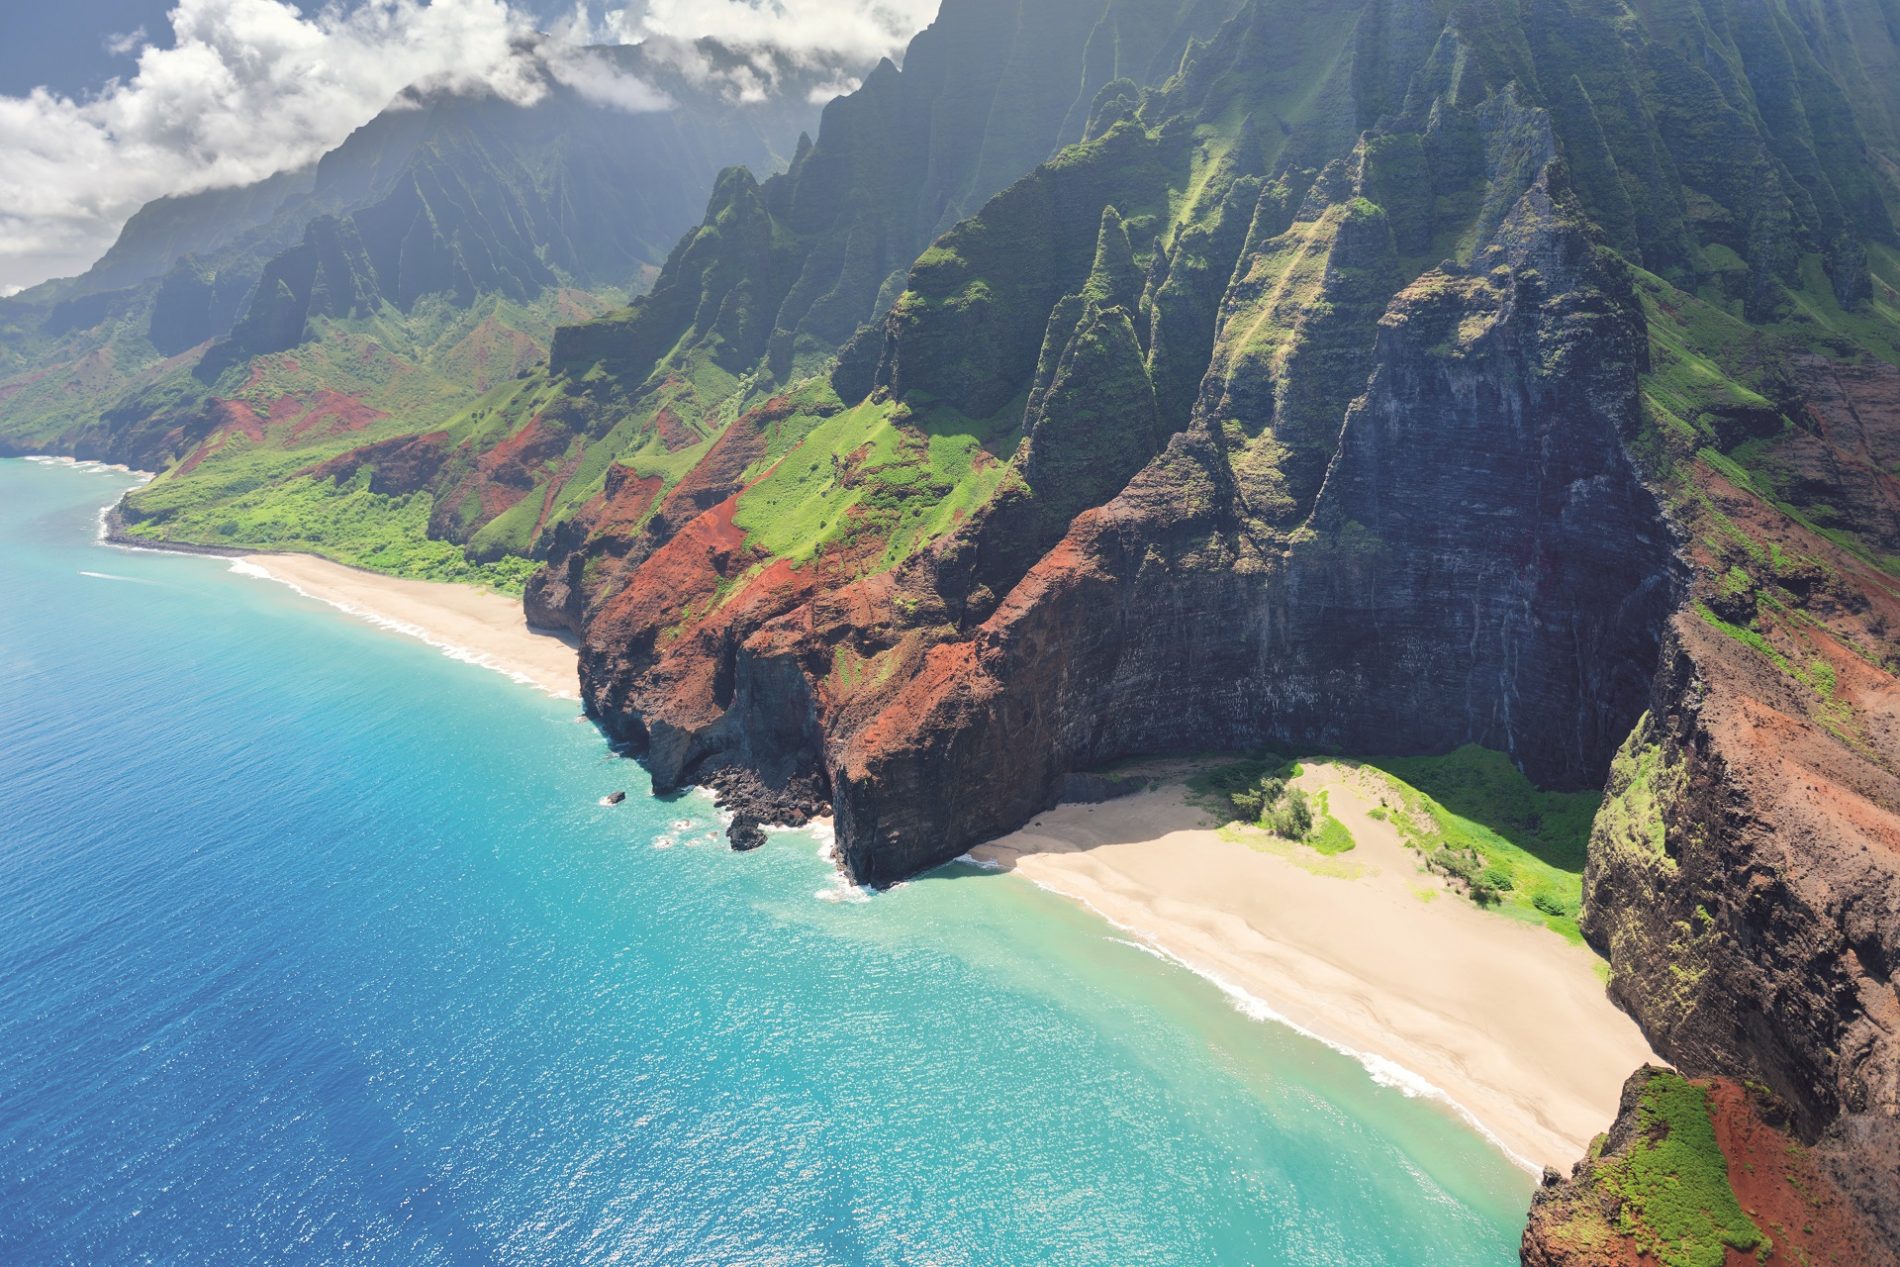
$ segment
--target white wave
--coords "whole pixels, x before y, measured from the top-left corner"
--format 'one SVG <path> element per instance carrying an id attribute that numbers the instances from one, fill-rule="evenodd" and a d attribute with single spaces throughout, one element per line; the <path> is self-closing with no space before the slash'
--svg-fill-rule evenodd
<path id="1" fill-rule="evenodd" d="M 151 584 L 152 582 L 140 578 L 130 577 L 115 574 L 86 570 L 81 570 L 78 574 L 85 577 L 113 581 L 138 584 Z"/>
<path id="2" fill-rule="evenodd" d="M 959 864 L 987 871 L 1002 871 L 1006 869 L 1005 864 L 1000 861 L 993 859 L 980 858 L 971 853 L 967 853 L 950 860 L 954 864 Z"/>
<path id="3" fill-rule="evenodd" d="M 381 629 L 415 639 L 435 649 L 448 658 L 506 676 L 518 684 L 534 688 L 556 699 L 572 699 L 570 694 L 543 686 L 531 676 L 513 669 L 486 653 L 440 638 L 425 628 L 343 600 L 312 593 L 294 582 L 274 574 L 265 567 L 246 559 L 231 559 L 229 569 L 232 573 L 279 584 L 302 596 L 316 601 Z"/>
<path id="4" fill-rule="evenodd" d="M 86 473 L 123 475 L 136 477 L 144 483 L 156 478 L 156 473 L 136 469 L 124 464 L 108 463 L 102 461 L 57 455 L 25 455 L 25 461 L 48 466 L 62 466 Z"/>
<path id="5" fill-rule="evenodd" d="M 814 898 L 822 902 L 857 904 L 870 902 L 876 892 L 867 886 L 853 884 L 843 871 L 834 822 L 829 819 L 815 819 L 800 828 L 767 828 L 768 832 L 777 831 L 804 836 L 816 845 L 816 858 L 831 868 L 828 884 L 814 893 Z"/>
<path id="6" fill-rule="evenodd" d="M 1361 1065 L 1375 1084 L 1397 1091 L 1409 1098 L 1429 1099 L 1447 1107 L 1516 1166 L 1534 1176 L 1542 1174 L 1542 1167 L 1517 1153 L 1468 1108 L 1441 1087 L 1384 1055 L 1362 1050 L 1321 1035 L 1287 1017 L 1263 999 L 1217 973 L 1190 962 L 1131 927 L 1112 918 L 1085 899 L 1031 879 L 1039 888 L 1080 904 L 1129 937 L 1110 939 L 1140 950 L 1203 979 L 1215 987 L 1237 1011 L 1251 1020 L 1277 1024 L 1319 1043 Z"/>

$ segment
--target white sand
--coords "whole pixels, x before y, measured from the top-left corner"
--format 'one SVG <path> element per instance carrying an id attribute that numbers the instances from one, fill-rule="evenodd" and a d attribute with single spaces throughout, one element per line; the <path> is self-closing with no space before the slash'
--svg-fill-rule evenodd
<path id="1" fill-rule="evenodd" d="M 1368 817 L 1379 802 L 1379 777 L 1332 764 L 1308 765 L 1298 785 L 1329 792 L 1331 812 L 1352 831 L 1358 847 L 1334 858 L 1242 828 L 1220 833 L 1177 784 L 1099 806 L 1066 805 L 1045 813 L 1023 830 L 973 851 L 979 861 L 1000 865 L 1087 905 L 1181 963 L 1259 1000 L 1294 1025 L 1377 1066 L 1388 1061 L 1437 1091 L 1527 1168 L 1551 1164 L 1566 1172 L 1614 1117 L 1623 1081 L 1639 1064 L 1656 1059 L 1634 1023 L 1608 1000 L 1593 954 L 1545 929 L 1479 909 L 1423 870 L 1390 823 Z"/>
<path id="2" fill-rule="evenodd" d="M 571 638 L 529 628 L 519 599 L 456 584 L 399 579 L 355 569 L 308 554 L 247 555 L 238 561 L 240 569 L 283 583 L 310 597 L 395 632 L 419 639 L 457 658 L 486 667 L 563 699 L 579 699 L 577 650 Z"/>
<path id="3" fill-rule="evenodd" d="M 1329 791 L 1331 812 L 1353 832 L 1358 848 L 1333 858 L 1253 832 L 1223 835 L 1177 784 L 1100 806 L 1065 805 L 1042 815 L 1030 826 L 973 853 L 1083 903 L 1185 965 L 1252 996 L 1299 1028 L 1379 1064 L 1387 1061 L 1439 1093 L 1524 1165 L 1568 1168 L 1614 1116 L 1623 1079 L 1653 1054 L 1632 1021 L 1608 1002 L 1592 953 L 1540 928 L 1479 910 L 1424 871 L 1391 825 L 1368 816 L 1379 800 L 1377 777 L 1334 765 L 1308 764 L 1300 785 Z M 577 656 L 572 641 L 528 628 L 518 600 L 464 586 L 389 578 L 306 555 L 252 555 L 239 565 L 344 611 L 562 697 L 577 698 Z"/>

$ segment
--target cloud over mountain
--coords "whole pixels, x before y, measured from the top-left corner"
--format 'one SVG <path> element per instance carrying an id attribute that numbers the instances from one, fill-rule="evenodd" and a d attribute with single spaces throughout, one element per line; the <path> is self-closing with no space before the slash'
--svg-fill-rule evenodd
<path id="1" fill-rule="evenodd" d="M 659 0 L 633 5 L 579 5 L 546 36 L 537 35 L 530 13 L 508 0 L 340 0 L 307 17 L 286 0 L 179 0 L 170 13 L 170 42 L 146 41 L 139 47 L 135 72 L 80 98 L 37 89 L 24 96 L 0 97 L 0 289 L 81 271 L 104 250 L 133 211 L 155 197 L 247 183 L 314 160 L 384 108 L 407 85 L 488 90 L 530 105 L 558 81 L 607 105 L 630 110 L 665 109 L 665 95 L 584 52 L 582 44 L 662 38 L 691 77 L 696 55 L 689 41 L 707 35 L 744 47 L 772 45 L 815 61 L 826 55 L 859 63 L 895 50 L 934 13 L 936 0 Z M 737 66 L 703 67 L 704 76 L 736 99 L 757 99 L 776 89 L 766 58 L 754 66 L 742 59 Z"/>

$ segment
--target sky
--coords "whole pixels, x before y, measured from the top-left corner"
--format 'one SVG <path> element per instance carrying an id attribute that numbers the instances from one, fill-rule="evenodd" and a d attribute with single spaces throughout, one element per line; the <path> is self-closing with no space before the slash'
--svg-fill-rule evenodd
<path id="1" fill-rule="evenodd" d="M 463 88 L 485 87 L 528 105 L 558 81 L 621 109 L 666 109 L 665 97 L 584 56 L 583 44 L 713 36 L 737 45 L 771 45 L 828 62 L 894 55 L 934 14 L 939 0 L 0 0 L 0 294 L 84 270 L 105 251 L 134 210 L 156 197 L 248 183 L 312 161 L 382 110 L 400 90 L 416 82 Z"/>

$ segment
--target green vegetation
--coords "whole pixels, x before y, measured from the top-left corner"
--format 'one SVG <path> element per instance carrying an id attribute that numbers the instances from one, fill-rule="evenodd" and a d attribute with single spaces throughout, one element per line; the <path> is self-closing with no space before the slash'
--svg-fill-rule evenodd
<path id="1" fill-rule="evenodd" d="M 1363 765 L 1384 773 L 1391 788 L 1386 807 L 1405 842 L 1424 856 L 1428 866 L 1461 885 L 1476 903 L 1543 925 L 1574 941 L 1582 940 L 1576 919 L 1581 906 L 1581 877 L 1586 847 L 1601 797 L 1595 792 L 1552 792 L 1535 788 L 1504 754 L 1468 745 L 1442 757 L 1369 758 Z"/>
<path id="2" fill-rule="evenodd" d="M 1357 845 L 1348 828 L 1330 813 L 1329 793 L 1323 790 L 1315 797 L 1290 783 L 1301 776 L 1302 766 L 1289 760 L 1255 759 L 1223 764 L 1200 771 L 1189 780 L 1190 797 L 1224 818 L 1230 814 L 1239 822 L 1265 830 L 1280 839 L 1308 846 L 1322 855 L 1334 856 L 1352 851 Z"/>
<path id="3" fill-rule="evenodd" d="M 534 568 L 525 557 L 541 498 L 529 496 L 466 553 L 460 541 L 445 540 L 432 491 L 390 495 L 369 491 L 366 467 L 340 485 L 311 474 L 322 462 L 379 441 L 438 430 L 455 442 L 488 448 L 508 438 L 513 421 L 548 402 L 544 378 L 517 379 L 564 314 L 593 310 L 606 299 L 560 290 L 527 305 L 492 296 L 462 310 L 441 299 L 425 300 L 407 316 L 385 306 L 369 317 L 315 321 L 308 340 L 293 350 L 245 360 L 215 391 L 235 404 L 219 415 L 225 422 L 188 459 L 127 498 L 128 531 L 153 540 L 187 544 L 308 551 L 359 567 L 420 579 L 466 581 L 517 594 Z M 205 390 L 181 371 L 165 384 L 169 409 L 188 415 L 207 408 Z"/>
<path id="4" fill-rule="evenodd" d="M 1427 866 L 1462 889 L 1474 902 L 1512 917 L 1543 925 L 1574 942 L 1582 941 L 1577 921 L 1582 902 L 1582 874 L 1586 845 L 1602 798 L 1595 792 L 1555 792 L 1538 789 L 1501 753 L 1470 745 L 1443 756 L 1333 760 L 1380 775 L 1388 790 L 1369 816 L 1393 824 L 1406 844 L 1422 856 Z M 1194 774 L 1187 782 L 1191 801 L 1223 820 L 1234 819 L 1333 856 L 1355 848 L 1350 830 L 1331 813 L 1328 792 L 1311 799 L 1289 784 L 1300 776 L 1302 766 L 1292 759 L 1274 755 L 1210 765 Z"/>
<path id="5" fill-rule="evenodd" d="M 1316 828 L 1307 839 L 1307 843 L 1319 853 L 1330 856 L 1351 852 L 1357 845 L 1349 829 L 1326 809 L 1322 793 L 1322 806 Z"/>
<path id="6" fill-rule="evenodd" d="M 989 496 L 1009 469 L 983 446 L 995 427 L 972 424 L 947 408 L 919 413 L 890 401 L 869 401 L 815 423 L 807 435 L 742 496 L 733 519 L 756 550 L 797 563 L 807 562 L 823 547 L 836 545 L 874 571 L 895 566 L 922 545 L 955 527 Z"/>
<path id="7" fill-rule="evenodd" d="M 1260 824 L 1284 839 L 1305 841 L 1313 834 L 1315 819 L 1310 799 L 1301 788 L 1289 788 L 1278 803 L 1267 807 Z"/>
<path id="8" fill-rule="evenodd" d="M 1638 1107 L 1637 1136 L 1625 1154 L 1598 1162 L 1595 1179 L 1621 1200 L 1618 1230 L 1665 1267 L 1723 1267 L 1729 1249 L 1766 1254 L 1771 1242 L 1743 1211 L 1729 1182 L 1727 1162 L 1715 1137 L 1707 1092 L 1673 1072 L 1659 1072 L 1648 1081 Z"/>
<path id="9" fill-rule="evenodd" d="M 418 579 L 472 583 L 510 594 L 519 594 L 535 566 L 531 560 L 510 556 L 488 563 L 472 563 L 459 546 L 427 536 L 431 500 L 425 492 L 392 497 L 369 492 L 367 470 L 340 490 L 327 480 L 295 479 L 262 487 L 207 508 L 200 514 L 181 514 L 166 521 L 162 534 L 152 523 L 132 523 L 129 532 L 157 541 L 318 554 L 352 566 Z"/>

